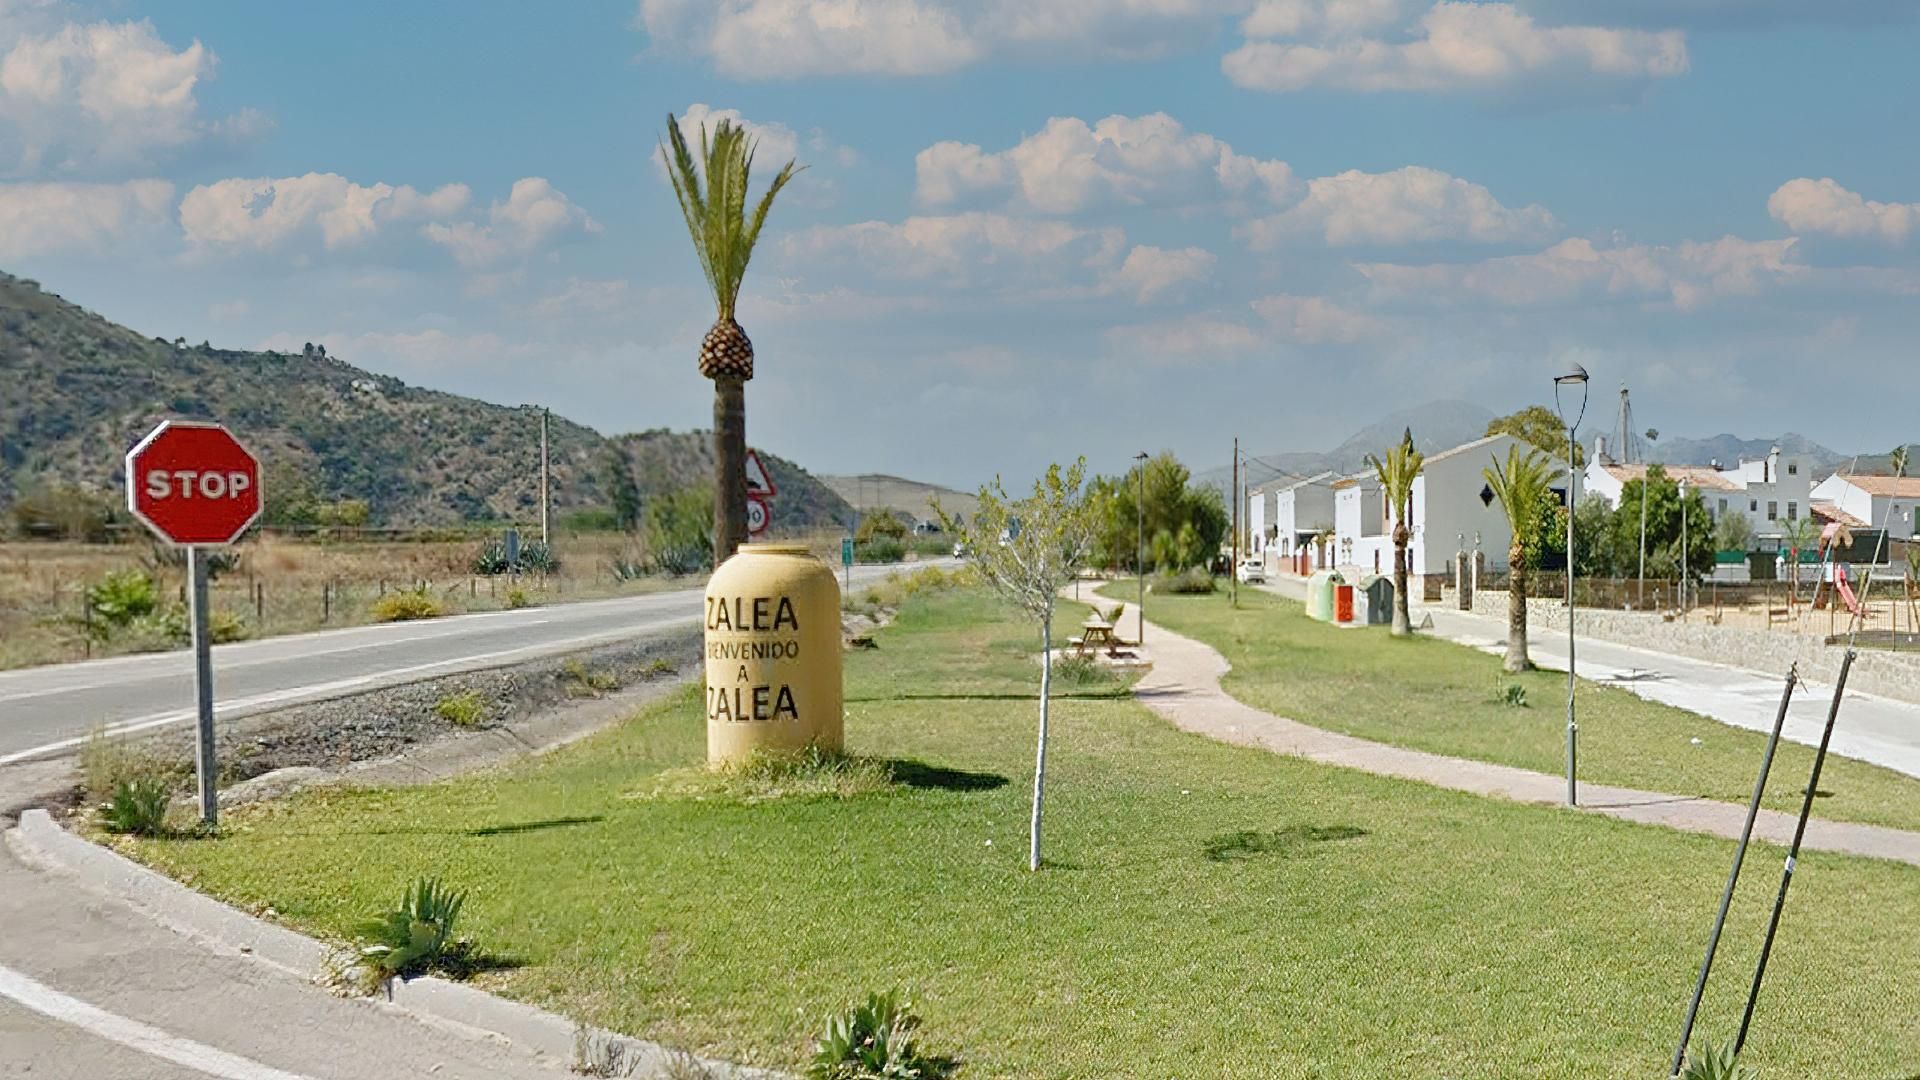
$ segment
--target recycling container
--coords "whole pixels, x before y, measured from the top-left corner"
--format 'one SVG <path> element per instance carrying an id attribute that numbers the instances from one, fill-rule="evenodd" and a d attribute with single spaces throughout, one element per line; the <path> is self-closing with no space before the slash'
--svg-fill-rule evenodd
<path id="1" fill-rule="evenodd" d="M 1345 580 L 1337 571 L 1321 570 L 1313 573 L 1308 579 L 1306 609 L 1307 616 L 1322 621 L 1331 621 L 1334 617 L 1334 589 Z"/>
<path id="2" fill-rule="evenodd" d="M 1393 579 L 1383 575 L 1364 577 L 1360 586 L 1365 610 L 1364 621 L 1367 625 L 1391 625 L 1395 593 Z"/>
<path id="3" fill-rule="evenodd" d="M 705 592 L 705 685 L 709 765 L 717 766 L 746 759 L 757 751 L 798 751 L 810 746 L 837 752 L 843 748 L 843 685 L 839 587 L 834 572 L 802 545 L 746 543 L 713 574 Z"/>
<path id="4" fill-rule="evenodd" d="M 1355 602 L 1353 586 L 1342 583 L 1334 586 L 1334 617 L 1336 622 L 1346 624 L 1354 621 Z"/>

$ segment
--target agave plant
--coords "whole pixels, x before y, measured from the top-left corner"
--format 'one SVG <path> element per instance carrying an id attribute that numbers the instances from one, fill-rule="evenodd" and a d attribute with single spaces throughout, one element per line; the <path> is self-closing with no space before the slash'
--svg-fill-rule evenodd
<path id="1" fill-rule="evenodd" d="M 934 1080 L 950 1071 L 942 1061 L 922 1055 L 917 1042 L 920 1019 L 913 1011 L 912 1004 L 897 991 L 872 995 L 842 1014 L 830 1018 L 824 1035 L 816 1042 L 814 1055 L 806 1070 L 807 1080 Z"/>
<path id="2" fill-rule="evenodd" d="M 775 176 L 748 219 L 747 196 L 755 144 L 743 127 L 722 119 L 711 133 L 701 127 L 697 159 L 672 115 L 668 117 L 667 145 L 662 147 L 671 181 L 716 306 L 716 320 L 703 340 L 698 358 L 701 374 L 714 382 L 715 499 L 713 544 L 715 565 L 728 558 L 746 538 L 744 383 L 753 377 L 754 350 L 750 339 L 735 319 L 736 305 L 744 275 L 775 196 L 799 170 L 791 159 Z"/>
<path id="3" fill-rule="evenodd" d="M 404 895 L 400 907 L 362 926 L 362 935 L 368 942 L 361 951 L 361 957 L 384 978 L 423 970 L 445 954 L 454 940 L 453 930 L 466 897 L 465 891 L 457 892 L 443 886 L 438 878 L 420 878 Z"/>
<path id="4" fill-rule="evenodd" d="M 1739 1063 L 1731 1042 L 1717 1047 L 1705 1046 L 1689 1056 L 1685 1069 L 1680 1075 L 1680 1080 L 1757 1080 L 1758 1072 L 1750 1067 Z"/>

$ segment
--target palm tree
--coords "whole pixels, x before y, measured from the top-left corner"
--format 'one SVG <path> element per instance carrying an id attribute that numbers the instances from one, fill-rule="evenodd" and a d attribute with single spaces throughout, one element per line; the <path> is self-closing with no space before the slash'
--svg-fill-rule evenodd
<path id="1" fill-rule="evenodd" d="M 1793 606 L 1797 602 L 1799 565 L 1801 552 L 1810 549 L 1819 539 L 1820 532 L 1816 522 L 1810 517 L 1801 517 L 1782 525 L 1781 541 L 1787 548 L 1789 555 L 1789 605 Z"/>
<path id="2" fill-rule="evenodd" d="M 674 116 L 668 115 L 668 145 L 662 147 L 672 184 L 686 221 L 700 265 L 716 303 L 717 319 L 703 339 L 699 356 L 699 371 L 715 383 L 714 442 L 715 453 L 714 560 L 716 565 L 728 558 L 746 538 L 744 383 L 752 378 L 754 354 L 750 339 L 734 318 L 742 280 L 775 196 L 799 171 L 791 159 L 776 175 L 748 220 L 747 195 L 755 145 L 743 127 L 721 119 L 710 136 L 703 126 L 697 159 L 691 152 Z"/>
<path id="3" fill-rule="evenodd" d="M 1395 596 L 1391 632 L 1392 636 L 1409 636 L 1411 632 L 1408 595 L 1408 548 L 1411 536 L 1409 524 L 1413 485 L 1424 464 L 1424 455 L 1416 449 L 1409 427 L 1398 445 L 1389 450 L 1384 461 L 1377 456 L 1369 455 L 1368 462 L 1375 470 L 1394 520 L 1393 539 L 1395 549 L 1394 578 Z"/>
<path id="4" fill-rule="evenodd" d="M 1551 497 L 1551 484 L 1562 475 L 1551 467 L 1550 460 L 1538 450 L 1529 448 L 1523 457 L 1518 446 L 1510 446 L 1504 465 L 1497 457 L 1483 472 L 1487 484 L 1502 505 L 1512 536 L 1509 552 L 1509 635 L 1504 667 L 1509 672 L 1522 672 L 1532 668 L 1528 653 L 1526 600 L 1526 538 L 1537 529 Z"/>

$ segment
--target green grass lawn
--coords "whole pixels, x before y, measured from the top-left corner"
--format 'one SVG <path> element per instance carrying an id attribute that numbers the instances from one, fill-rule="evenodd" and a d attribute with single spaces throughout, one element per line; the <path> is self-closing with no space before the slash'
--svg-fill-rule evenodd
<path id="1" fill-rule="evenodd" d="M 794 1066 L 827 1012 L 870 990 L 907 986 L 921 1005 L 932 1049 L 960 1054 L 968 1076 L 1085 1078 L 1620 1077 L 1661 1075 L 1732 847 L 1723 841 L 1445 791 L 1225 745 L 1177 731 L 1112 688 L 1056 702 L 1045 870 L 1024 870 L 1036 701 L 1035 633 L 974 592 L 915 597 L 869 651 L 848 655 L 850 747 L 929 764 L 928 786 L 851 800 L 737 804 L 623 798 L 704 752 L 698 697 L 691 692 L 647 710 L 618 729 L 509 770 L 417 789 L 319 792 L 234 812 L 224 839 L 140 842 L 137 854 L 209 892 L 327 935 L 343 935 L 427 872 L 470 889 L 464 928 L 516 967 L 482 976 L 499 991 L 617 1029 L 741 1060 Z M 1920 1072 L 1913 992 L 1920 961 L 1920 871 L 1902 865 L 1813 854 L 1804 859 L 1749 1056 L 1769 1077 L 1896 1078 Z M 1735 910 L 1702 1030 L 1730 1033 L 1778 866 L 1777 852 L 1759 849 Z"/>
<path id="2" fill-rule="evenodd" d="M 1242 702 L 1314 726 L 1390 744 L 1560 775 L 1565 769 L 1565 673 L 1540 671 L 1514 676 L 1502 672 L 1500 657 L 1435 638 L 1392 639 L 1384 627 L 1339 630 L 1306 617 L 1301 603 L 1244 588 L 1236 611 L 1225 596 L 1150 596 L 1149 621 L 1213 645 L 1234 666 L 1222 686 Z M 1581 681 L 1577 690 L 1580 776 L 1583 780 L 1744 803 L 1749 799 L 1767 736 L 1636 696 L 1627 690 Z M 1828 755 L 1815 814 L 1836 819 L 1920 830 L 1920 781 L 1880 766 Z M 1772 768 L 1765 806 L 1798 814 L 1814 749 L 1783 740 Z M 1510 683 L 1525 687 L 1529 708 L 1507 707 L 1497 696 Z M 1132 600 L 1131 584 L 1107 585 L 1100 594 Z"/>

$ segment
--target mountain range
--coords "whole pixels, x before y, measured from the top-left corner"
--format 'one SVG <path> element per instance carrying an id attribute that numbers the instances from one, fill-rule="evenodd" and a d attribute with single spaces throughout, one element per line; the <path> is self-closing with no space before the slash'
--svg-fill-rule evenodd
<path id="1" fill-rule="evenodd" d="M 1482 437 L 1495 414 L 1484 406 L 1457 400 L 1440 400 L 1391 414 L 1365 426 L 1331 450 L 1322 452 L 1293 450 L 1244 455 L 1242 485 L 1250 487 L 1315 475 L 1321 472 L 1352 473 L 1365 469 L 1367 455 L 1380 453 L 1410 429 L 1420 450 L 1430 454 Z M 1743 438 L 1729 433 L 1703 438 L 1667 437 L 1642 442 L 1643 456 L 1652 461 L 1677 465 L 1707 465 L 1717 462 L 1729 468 L 1740 461 L 1762 458 L 1776 445 L 1784 452 L 1806 455 L 1821 473 L 1844 469 L 1866 473 L 1889 471 L 1889 453 L 1846 455 L 1790 431 L 1772 438 Z M 1231 465 L 1222 465 L 1196 471 L 1195 480 L 1225 491 L 1230 483 Z M 1580 429 L 1589 452 L 1595 435 L 1612 433 L 1588 424 Z"/>
<path id="2" fill-rule="evenodd" d="M 227 425 L 262 461 L 270 499 L 276 480 L 301 484 L 323 500 L 365 500 L 374 523 L 401 526 L 532 520 L 538 513 L 540 412 L 417 387 L 360 369 L 314 345 L 298 353 L 226 349 L 147 337 L 45 291 L 36 282 L 0 273 L 0 508 L 36 484 L 67 484 L 115 492 L 123 485 L 122 455 L 161 419 L 212 419 Z M 643 501 L 651 496 L 711 481 L 711 435 L 660 430 L 610 437 L 554 414 L 548 422 L 554 511 L 606 506 L 616 460 L 624 457 Z M 763 451 L 763 460 L 779 492 L 774 509 L 777 530 L 844 523 L 850 511 L 845 501 L 797 464 Z"/>

